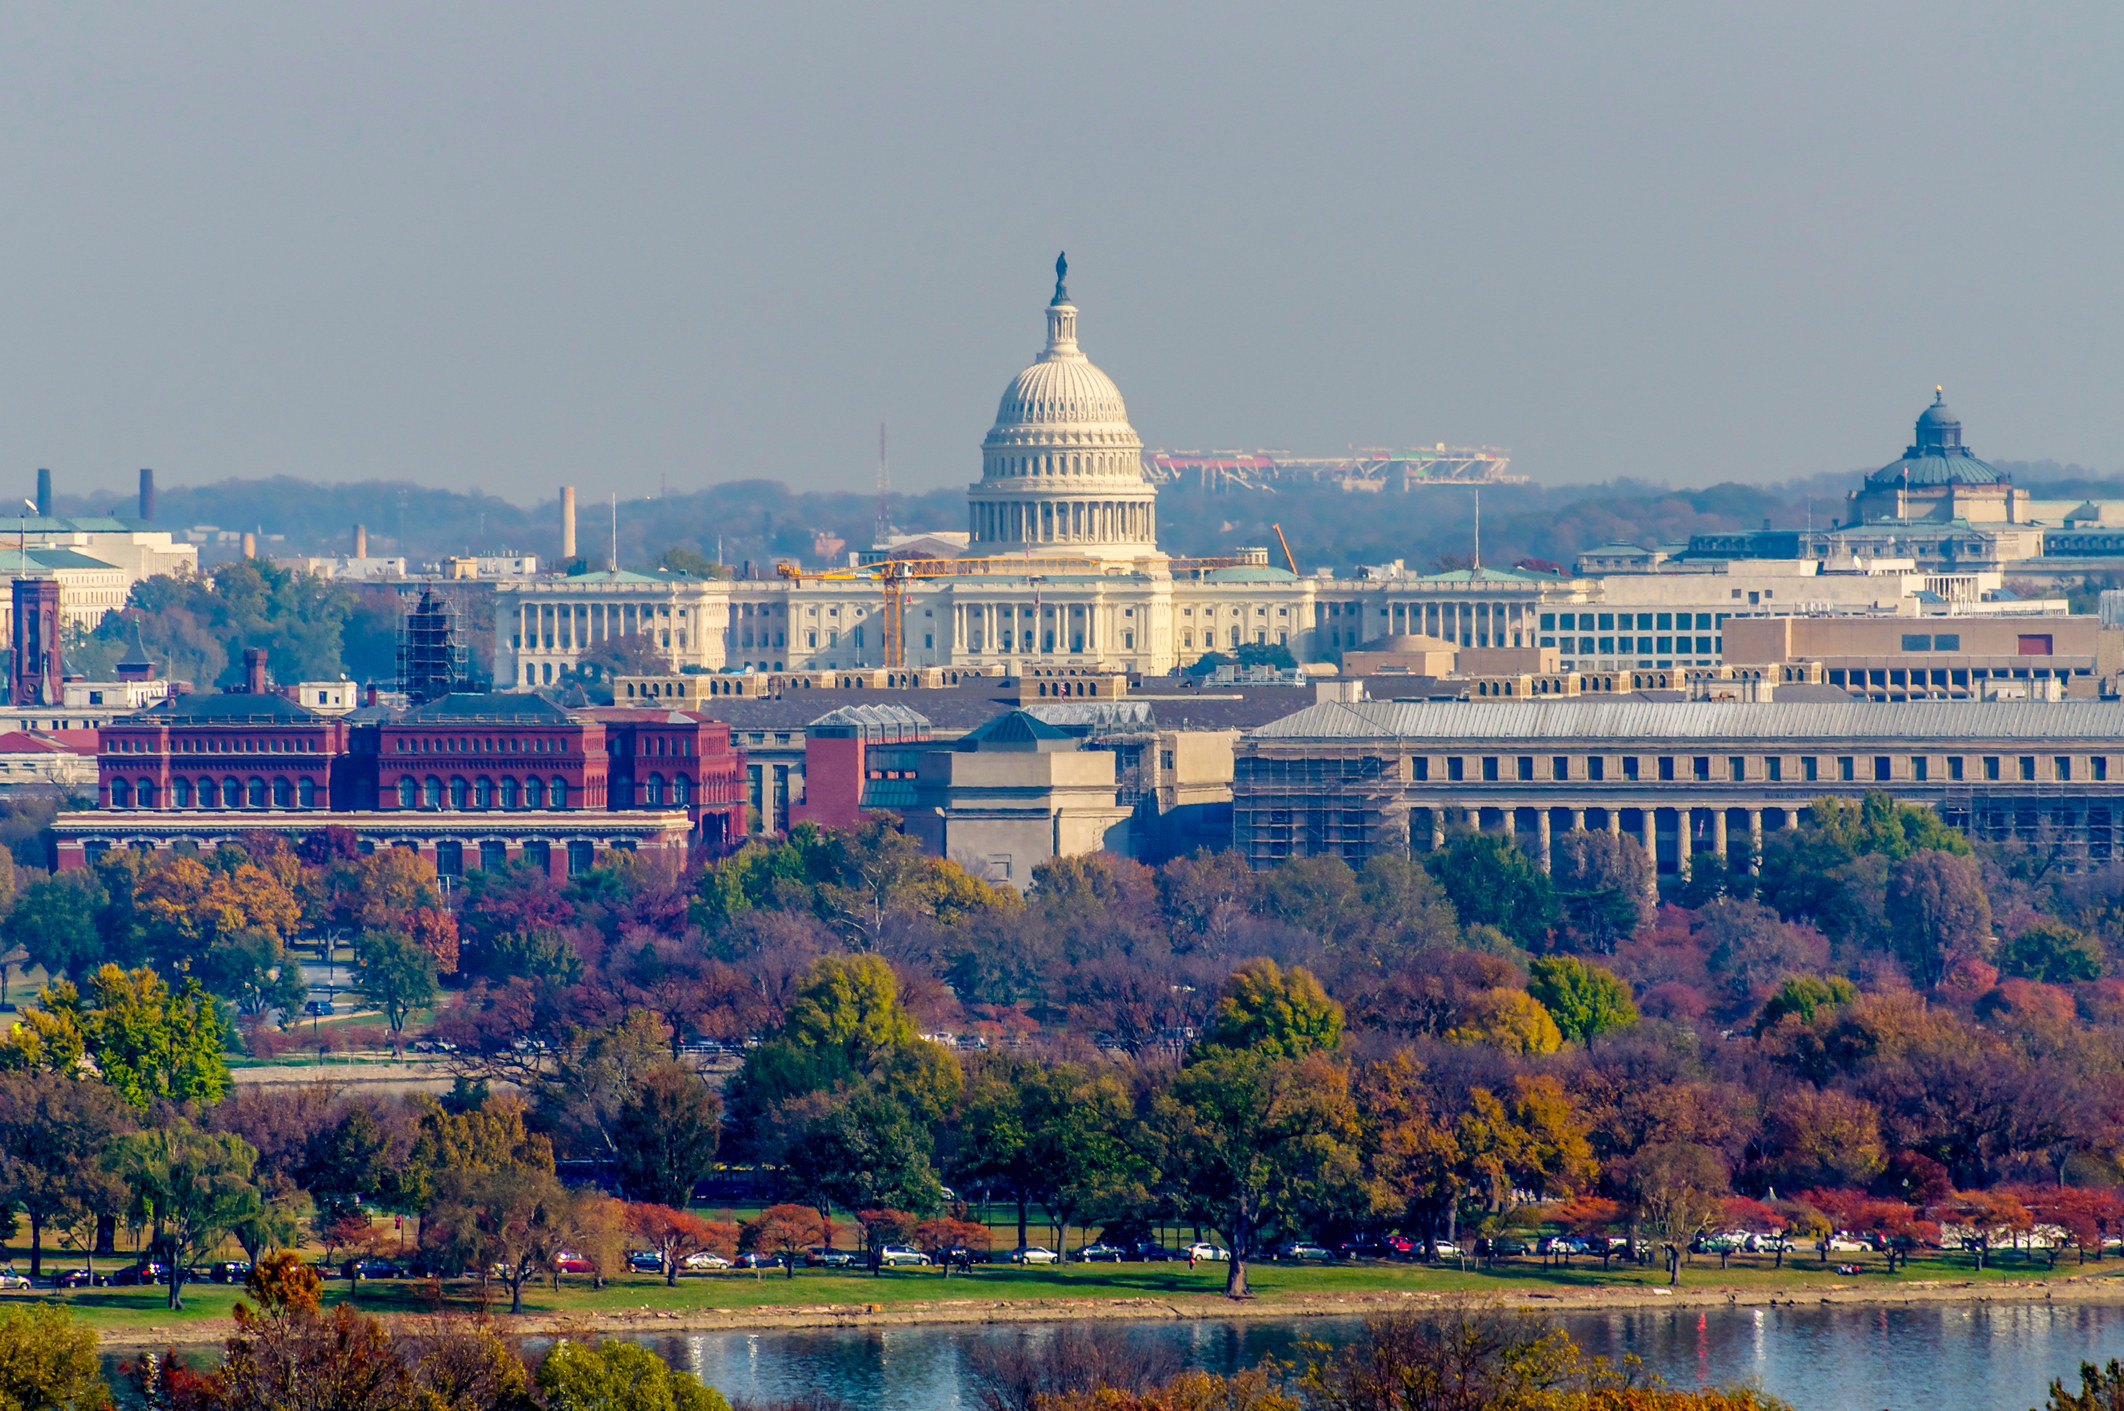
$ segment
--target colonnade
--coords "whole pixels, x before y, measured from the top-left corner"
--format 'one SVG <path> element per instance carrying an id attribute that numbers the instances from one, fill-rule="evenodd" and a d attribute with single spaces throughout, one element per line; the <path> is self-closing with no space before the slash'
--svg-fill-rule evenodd
<path id="1" fill-rule="evenodd" d="M 1411 816 L 1428 814 L 1428 846 L 1435 850 L 1443 847 L 1449 827 L 1466 827 L 1532 839 L 1528 850 L 1545 872 L 1552 869 L 1554 839 L 1559 831 L 1585 831 L 1588 827 L 1617 836 L 1627 833 L 1654 859 L 1656 870 L 1687 877 L 1692 856 L 1702 851 L 1730 861 L 1736 814 L 1749 844 L 1750 871 L 1761 855 L 1764 833 L 1795 826 L 1794 814 L 1788 807 L 1763 805 L 1707 807 L 1626 807 L 1503 803 L 1478 807 L 1412 807 Z M 1673 845 L 1664 859 L 1660 845 L 1663 838 Z M 1411 830 L 1412 841 L 1425 836 L 1421 826 Z M 1567 820 L 1567 828 L 1558 828 L 1559 820 Z"/>
<path id="2" fill-rule="evenodd" d="M 986 543 L 1083 543 L 1152 542 L 1155 538 L 1155 505 L 1149 500 L 1058 499 L 1017 501 L 975 501 L 970 508 L 972 532 L 976 541 Z"/>

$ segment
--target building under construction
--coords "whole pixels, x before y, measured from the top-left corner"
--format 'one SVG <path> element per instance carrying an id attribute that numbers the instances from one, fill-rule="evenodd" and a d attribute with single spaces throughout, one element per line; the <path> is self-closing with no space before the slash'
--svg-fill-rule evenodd
<path id="1" fill-rule="evenodd" d="M 1442 444 L 1419 450 L 1362 449 L 1340 457 L 1314 458 L 1267 450 L 1149 451 L 1144 454 L 1144 475 L 1158 485 L 1189 483 L 1214 491 L 1270 490 L 1286 484 L 1332 485 L 1346 492 L 1410 491 L 1427 485 L 1524 484 L 1529 477 L 1510 475 L 1509 452 L 1495 447 L 1449 447 Z"/>
<path id="2" fill-rule="evenodd" d="M 418 603 L 405 619 L 398 645 L 398 681 L 409 706 L 417 707 L 470 687 L 469 652 L 458 636 L 452 604 L 432 587 L 424 588 Z"/>

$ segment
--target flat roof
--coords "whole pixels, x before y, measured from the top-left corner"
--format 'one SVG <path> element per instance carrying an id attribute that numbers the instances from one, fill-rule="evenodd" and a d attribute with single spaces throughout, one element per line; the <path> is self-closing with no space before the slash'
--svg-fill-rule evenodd
<path id="1" fill-rule="evenodd" d="M 1922 743 L 1974 748 L 1976 742 L 2094 740 L 2106 746 L 2124 743 L 2124 702 L 1779 702 L 1763 703 L 1579 700 L 1538 701 L 1372 702 L 1317 704 L 1248 732 L 1247 739 L 1265 744 L 1374 739 L 1407 747 L 1437 741 L 1697 741 L 1873 742 L 1887 748 Z"/>

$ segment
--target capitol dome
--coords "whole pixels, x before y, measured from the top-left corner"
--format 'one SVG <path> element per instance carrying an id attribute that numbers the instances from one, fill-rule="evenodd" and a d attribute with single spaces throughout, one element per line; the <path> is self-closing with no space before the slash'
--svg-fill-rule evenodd
<path id="1" fill-rule="evenodd" d="M 1944 403 L 1943 388 L 1935 388 L 1935 402 L 1924 409 L 1915 422 L 1913 444 L 1907 447 L 1903 457 L 1867 476 L 1868 486 L 1884 489 L 1900 486 L 1921 487 L 1955 484 L 1981 486 L 2006 484 L 2008 476 L 1975 456 L 1962 442 L 1962 423 Z"/>
<path id="2" fill-rule="evenodd" d="M 1155 557 L 1155 487 L 1142 475 L 1140 439 L 1128 421 L 1124 400 L 1114 382 L 1083 355 L 1076 338 L 1077 309 L 1066 291 L 1066 261 L 1058 257 L 1055 293 L 1046 310 L 1047 344 L 1035 361 L 1012 380 L 999 402 L 996 420 L 983 443 L 983 478 L 970 489 L 971 556 L 1026 554 L 1052 558 L 1137 559 Z"/>

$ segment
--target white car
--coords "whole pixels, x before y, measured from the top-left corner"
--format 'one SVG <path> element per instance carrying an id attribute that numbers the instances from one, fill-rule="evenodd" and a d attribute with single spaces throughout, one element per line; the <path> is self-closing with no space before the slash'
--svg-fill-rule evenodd
<path id="1" fill-rule="evenodd" d="M 1454 1242 L 1442 1239 L 1435 1242 L 1432 1247 L 1437 1257 L 1442 1258 L 1458 1258 L 1462 1252 L 1459 1246 Z"/>
<path id="2" fill-rule="evenodd" d="M 1184 1253 L 1187 1258 L 1198 1261 L 1229 1261 L 1230 1251 L 1209 1243 L 1197 1243 L 1187 1247 Z"/>
<path id="3" fill-rule="evenodd" d="M 27 1290 L 32 1286 L 29 1278 L 10 1268 L 0 1272 L 0 1290 L 22 1289 Z"/>
<path id="4" fill-rule="evenodd" d="M 1836 1237 L 1830 1239 L 1827 1244 L 1828 1250 L 1832 1252 L 1870 1252 L 1870 1246 L 1864 1243 L 1846 1238 Z"/>
<path id="5" fill-rule="evenodd" d="M 1053 1251 L 1041 1246 L 1025 1246 L 1013 1250 L 1009 1257 L 1011 1262 L 1025 1265 L 1042 1264 L 1053 1264 L 1059 1262 L 1059 1256 Z"/>
<path id="6" fill-rule="evenodd" d="M 886 1245 L 881 1248 L 878 1255 L 878 1264 L 884 1267 L 895 1267 L 903 1265 L 920 1266 L 927 1265 L 930 1261 L 921 1251 L 901 1246 Z"/>
<path id="7" fill-rule="evenodd" d="M 682 1269 L 695 1270 L 716 1270 L 732 1268 L 732 1261 L 724 1256 L 704 1251 L 687 1256 L 681 1263 Z"/>

